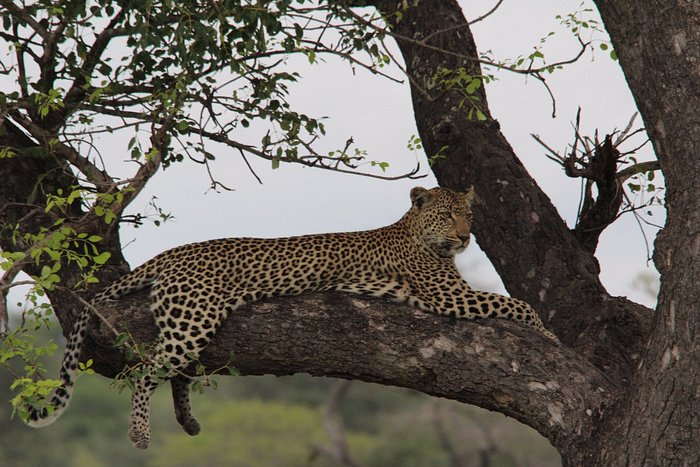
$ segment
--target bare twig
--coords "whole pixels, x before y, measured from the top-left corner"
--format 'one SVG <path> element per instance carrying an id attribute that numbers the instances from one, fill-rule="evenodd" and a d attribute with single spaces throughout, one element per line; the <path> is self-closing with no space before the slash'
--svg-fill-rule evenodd
<path id="1" fill-rule="evenodd" d="M 355 171 L 316 163 L 319 159 L 315 154 L 311 161 L 302 157 L 293 159 L 289 158 L 278 158 L 267 152 L 257 149 L 253 146 L 244 144 L 229 138 L 225 135 L 218 133 L 212 133 L 200 128 L 191 128 L 186 131 L 195 134 L 200 134 L 213 141 L 219 142 L 243 152 L 248 153 L 269 161 L 276 160 L 287 163 L 298 164 L 310 167 L 342 173 L 385 180 L 414 179 L 424 178 L 428 174 L 418 174 L 420 170 L 419 162 L 414 169 L 409 172 L 395 176 L 388 176 Z"/>
<path id="2" fill-rule="evenodd" d="M 435 31 L 422 39 L 422 42 L 428 42 L 433 38 L 439 35 L 455 31 L 466 28 L 485 19 L 489 16 L 493 14 L 500 6 L 503 2 L 503 0 L 498 0 L 494 7 L 493 7 L 488 11 L 484 14 L 472 20 L 467 23 Z"/>
<path id="3" fill-rule="evenodd" d="M 472 25 L 485 19 L 494 13 L 500 6 L 503 2 L 503 0 L 498 0 L 494 7 L 481 16 L 476 18 L 467 24 Z"/>
<path id="4" fill-rule="evenodd" d="M 560 156 L 558 152 L 553 149 L 543 141 L 539 135 L 532 133 L 531 132 L 530 136 L 534 139 L 549 152 L 549 154 L 545 153 L 545 157 L 562 166 L 564 166 L 565 159 L 561 156 Z"/>
<path id="5" fill-rule="evenodd" d="M 633 130 L 636 112 L 622 132 L 613 131 L 600 142 L 597 129 L 593 138 L 582 136 L 580 132 L 581 118 L 581 108 L 577 112 L 574 128 L 574 139 L 569 152 L 565 157 L 545 143 L 538 135 L 532 134 L 533 138 L 547 150 L 544 156 L 563 167 L 567 176 L 581 178 L 582 186 L 575 232 L 585 247 L 594 252 L 599 237 L 603 230 L 623 213 L 636 211 L 635 206 L 624 191 L 623 183 L 636 174 L 660 170 L 659 161 L 640 162 L 619 171 L 620 166 L 630 162 L 626 158 L 647 143 L 646 141 L 631 151 L 621 152 L 619 146 L 644 129 Z M 623 208 L 622 199 L 626 199 L 631 209 Z M 596 197 L 593 191 L 594 185 L 597 191 Z M 642 204 L 648 205 L 649 201 Z"/>

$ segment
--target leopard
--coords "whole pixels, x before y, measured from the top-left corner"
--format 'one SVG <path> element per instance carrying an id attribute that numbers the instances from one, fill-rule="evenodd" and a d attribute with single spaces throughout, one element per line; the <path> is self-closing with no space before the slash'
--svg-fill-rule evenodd
<path id="1" fill-rule="evenodd" d="M 157 387 L 166 380 L 170 382 L 177 421 L 190 436 L 199 433 L 200 425 L 192 414 L 189 397 L 192 379 L 183 372 L 209 343 L 224 320 L 242 305 L 270 297 L 299 295 L 310 292 L 337 291 L 384 298 L 408 304 L 425 311 L 463 319 L 500 318 L 528 325 L 546 338 L 558 344 L 558 338 L 546 328 L 534 308 L 522 300 L 494 293 L 475 290 L 462 278 L 455 264 L 455 256 L 465 250 L 470 242 L 475 192 L 473 186 L 462 192 L 440 187 L 431 188 L 415 187 L 410 192 L 411 207 L 396 223 L 374 230 L 318 234 L 279 238 L 224 238 L 183 245 L 163 252 L 107 286 L 92 299 L 93 306 L 114 301 L 133 293 L 150 287 L 150 307 L 159 331 L 149 362 L 133 384 L 128 435 L 135 447 L 145 449 L 150 443 L 150 398 Z M 40 410 L 29 406 L 28 424 L 35 427 L 51 424 L 68 406 L 82 355 L 81 344 L 88 332 L 91 310 L 87 306 L 81 313 L 69 335 L 59 376 L 62 386 L 55 390 L 47 407 Z"/>

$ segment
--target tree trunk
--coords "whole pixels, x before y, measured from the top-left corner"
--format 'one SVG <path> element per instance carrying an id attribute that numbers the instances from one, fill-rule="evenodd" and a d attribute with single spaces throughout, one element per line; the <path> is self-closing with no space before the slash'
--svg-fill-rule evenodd
<path id="1" fill-rule="evenodd" d="M 59 190 L 67 194 L 79 183 L 67 163 L 45 153 L 10 120 L 0 118 L 0 146 L 14 147 L 16 156 L 0 160 L 0 248 L 4 251 L 15 251 L 24 249 L 21 244 L 16 244 L 12 238 L 16 232 L 18 238 L 25 234 L 37 234 L 42 227 L 50 227 L 55 220 L 44 212 L 48 196 L 57 194 Z M 129 267 L 122 254 L 117 225 L 108 226 L 101 222 L 86 217 L 78 202 L 74 202 L 66 214 L 66 224 L 89 234 L 99 234 L 103 239 L 103 249 L 111 253 L 111 258 L 98 274 L 103 285 L 116 279 L 128 271 Z M 47 293 L 66 336 L 83 307 L 76 295 L 59 289 Z M 80 270 L 75 263 L 62 264 L 61 273 L 62 285 L 69 289 L 80 280 Z M 27 274 L 38 275 L 42 267 L 31 262 L 22 270 Z M 102 285 L 94 285 L 82 293 L 86 297 L 91 297 Z"/>
<path id="2" fill-rule="evenodd" d="M 463 66 L 473 77 L 481 75 L 476 46 L 460 7 L 455 1 L 424 1 L 404 12 L 402 19 L 393 27 L 410 79 L 415 119 L 428 156 L 442 151 L 447 156 L 434 164 L 432 168 L 441 186 L 459 189 L 474 185 L 476 191 L 473 231 L 480 246 L 488 256 L 510 293 L 531 303 L 563 342 L 574 347 L 618 382 L 628 381 L 636 358 L 641 353 L 650 319 L 650 310 L 620 297 L 611 297 L 600 283 L 598 261 L 577 239 L 561 218 L 547 196 L 526 171 L 501 132 L 497 121 L 491 118 L 483 88 L 479 92 L 479 103 L 488 120 L 467 119 L 466 110 L 458 105 L 463 96 L 456 92 L 445 92 L 428 84 L 440 68 L 456 69 Z M 398 3 L 389 0 L 373 2 L 386 16 L 393 13 Z"/>
<path id="3" fill-rule="evenodd" d="M 624 399 L 611 415 L 605 427 L 606 436 L 600 438 L 598 455 L 592 458 L 600 465 L 619 465 L 623 461 L 630 465 L 700 465 L 700 286 L 700 114 L 700 5 L 697 1 L 677 2 L 618 0 L 596 1 L 662 167 L 666 182 L 667 222 L 655 244 L 654 262 L 661 275 L 659 301 L 649 342 L 638 371 Z"/>

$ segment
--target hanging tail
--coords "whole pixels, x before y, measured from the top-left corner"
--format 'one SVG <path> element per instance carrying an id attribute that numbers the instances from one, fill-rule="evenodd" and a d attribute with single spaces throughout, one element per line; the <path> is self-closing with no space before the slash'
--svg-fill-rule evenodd
<path id="1" fill-rule="evenodd" d="M 79 360 L 81 356 L 82 343 L 86 335 L 86 331 L 91 312 L 88 306 L 83 311 L 75 323 L 67 343 L 62 364 L 59 375 L 62 386 L 56 389 L 53 393 L 50 404 L 53 410 L 46 409 L 39 410 L 30 405 L 29 410 L 29 416 L 27 422 L 28 425 L 36 428 L 46 426 L 52 423 L 60 417 L 69 404 L 75 381 L 78 368 Z"/>
<path id="2" fill-rule="evenodd" d="M 67 343 L 59 376 L 62 385 L 53 392 L 50 403 L 53 410 L 46 408 L 40 410 L 30 406 L 27 424 L 32 427 L 41 427 L 49 425 L 59 418 L 67 407 L 70 401 L 82 353 L 82 345 L 86 336 L 88 325 L 92 312 L 90 307 L 85 307 L 81 314 L 75 323 Z M 93 305 L 105 301 L 117 300 L 122 296 L 135 292 L 151 285 L 156 279 L 159 267 L 158 256 L 109 285 L 95 296 L 92 301 Z"/>

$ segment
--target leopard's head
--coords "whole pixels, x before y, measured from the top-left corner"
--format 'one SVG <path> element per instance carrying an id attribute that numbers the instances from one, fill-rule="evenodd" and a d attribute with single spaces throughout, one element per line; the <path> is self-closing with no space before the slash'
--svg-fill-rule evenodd
<path id="1" fill-rule="evenodd" d="M 467 192 L 458 192 L 443 188 L 426 189 L 421 187 L 414 187 L 410 193 L 412 207 L 408 214 L 413 217 L 412 227 L 417 230 L 413 233 L 413 237 L 441 257 L 451 257 L 465 250 L 469 243 L 470 237 L 472 217 L 471 205 L 474 195 L 473 186 Z"/>

